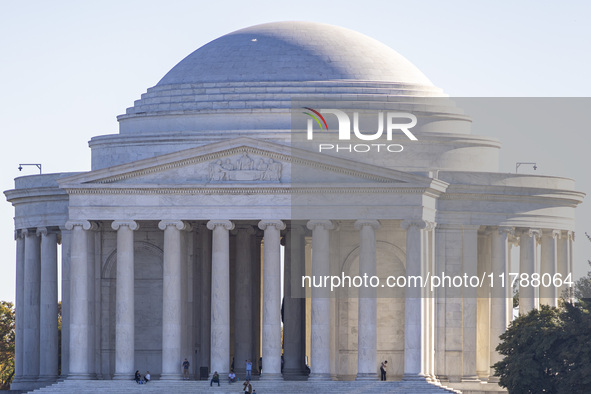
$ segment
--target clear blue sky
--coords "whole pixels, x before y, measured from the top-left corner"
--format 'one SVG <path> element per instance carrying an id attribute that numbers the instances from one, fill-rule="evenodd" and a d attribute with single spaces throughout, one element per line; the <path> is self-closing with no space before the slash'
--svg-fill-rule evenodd
<path id="1" fill-rule="evenodd" d="M 115 116 L 120 114 L 179 61 L 195 49 L 225 33 L 254 24 L 285 20 L 304 20 L 334 24 L 353 29 L 382 41 L 402 54 L 421 69 L 434 83 L 452 96 L 521 96 L 582 97 L 591 96 L 591 51 L 590 3 L 583 1 L 558 2 L 554 1 L 307 1 L 289 2 L 267 1 L 104 1 L 96 2 L 66 1 L 16 1 L 0 3 L 0 124 L 2 140 L 0 155 L 0 186 L 2 190 L 13 189 L 13 177 L 36 173 L 33 167 L 18 173 L 18 163 L 43 163 L 44 173 L 90 170 L 90 151 L 86 143 L 92 136 L 119 132 Z M 538 161 L 540 174 L 562 175 L 577 179 L 579 190 L 591 193 L 591 178 L 582 162 L 591 148 L 588 122 L 565 137 L 563 129 L 555 135 L 538 136 L 525 129 L 520 136 L 504 134 L 501 129 L 496 137 L 504 143 L 501 171 L 513 172 L 516 161 Z M 15 243 L 13 239 L 13 207 L 6 202 L 0 205 L 0 300 L 14 300 Z M 590 211 L 587 200 L 577 212 L 577 264 L 584 265 L 591 252 L 583 233 L 591 230 Z"/>

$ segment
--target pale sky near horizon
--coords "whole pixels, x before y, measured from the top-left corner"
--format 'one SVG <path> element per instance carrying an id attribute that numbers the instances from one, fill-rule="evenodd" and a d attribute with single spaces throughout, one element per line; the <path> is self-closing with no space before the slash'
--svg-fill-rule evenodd
<path id="1" fill-rule="evenodd" d="M 90 150 L 87 143 L 93 136 L 118 133 L 117 117 L 186 55 L 215 38 L 241 28 L 261 23 L 286 20 L 300 20 L 327 23 L 349 28 L 379 40 L 402 54 L 424 72 L 436 86 L 455 97 L 591 97 L 591 26 L 588 22 L 591 4 L 585 1 L 556 2 L 527 0 L 523 1 L 311 1 L 286 2 L 268 1 L 106 1 L 97 2 L 63 1 L 17 1 L 0 3 L 0 127 L 2 139 L 0 155 L 0 186 L 2 191 L 14 188 L 14 177 L 39 173 L 35 168 L 17 169 L 19 163 L 42 163 L 44 173 L 90 170 Z M 591 178 L 584 164 L 590 150 L 589 115 L 584 113 L 578 127 L 542 135 L 533 130 L 520 130 L 519 134 L 500 129 L 492 136 L 502 141 L 501 172 L 514 172 L 516 161 L 536 161 L 539 168 L 536 174 L 558 175 L 576 179 L 578 190 L 591 194 Z M 0 207 L 0 300 L 13 301 L 15 276 L 14 208 L 5 201 Z M 591 209 L 588 196 L 577 210 L 577 236 L 575 260 L 580 274 L 586 271 L 586 260 L 591 258 L 591 243 L 585 239 L 584 232 L 591 232 Z"/>

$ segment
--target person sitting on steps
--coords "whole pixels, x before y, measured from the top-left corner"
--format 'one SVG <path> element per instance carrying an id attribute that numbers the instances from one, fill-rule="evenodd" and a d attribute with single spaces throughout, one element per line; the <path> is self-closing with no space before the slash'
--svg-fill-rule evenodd
<path id="1" fill-rule="evenodd" d="M 219 387 L 220 385 L 219 375 L 217 371 L 215 371 L 210 382 L 210 388 L 214 382 L 218 384 Z"/>

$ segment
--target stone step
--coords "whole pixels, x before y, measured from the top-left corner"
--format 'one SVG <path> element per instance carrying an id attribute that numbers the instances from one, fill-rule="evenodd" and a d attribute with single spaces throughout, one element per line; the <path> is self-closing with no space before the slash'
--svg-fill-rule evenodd
<path id="1" fill-rule="evenodd" d="M 138 384 L 133 381 L 93 380 L 84 381 L 80 380 L 66 380 L 46 387 L 32 391 L 32 393 L 73 393 L 80 394 L 89 393 L 122 394 L 145 393 L 165 393 L 169 394 L 178 393 L 216 393 L 220 394 L 233 393 L 242 393 L 242 382 L 230 384 L 222 382 L 219 387 L 215 384 L 211 388 L 208 381 L 153 381 L 147 384 Z M 368 382 L 358 381 L 278 381 L 256 381 L 252 385 L 257 394 L 270 393 L 383 393 L 416 394 L 431 394 L 462 393 L 459 391 L 424 382 L 388 382 L 372 381 Z"/>

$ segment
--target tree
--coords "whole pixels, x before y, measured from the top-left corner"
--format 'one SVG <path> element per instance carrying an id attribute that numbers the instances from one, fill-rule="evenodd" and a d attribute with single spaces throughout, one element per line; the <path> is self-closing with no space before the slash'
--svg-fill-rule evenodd
<path id="1" fill-rule="evenodd" d="M 15 319 L 15 314 L 12 302 L 0 301 L 0 390 L 8 390 L 14 374 Z"/>
<path id="2" fill-rule="evenodd" d="M 583 300 L 576 303 L 564 302 L 559 309 L 544 305 L 538 310 L 532 310 L 528 314 L 518 317 L 500 337 L 502 341 L 495 350 L 506 357 L 494 365 L 495 375 L 500 377 L 500 385 L 508 389 L 510 393 L 550 393 L 567 394 L 588 392 L 591 385 L 591 305 Z"/>
<path id="3" fill-rule="evenodd" d="M 590 305 L 584 301 L 581 301 L 576 304 L 570 303 L 564 303 L 560 318 L 564 322 L 561 334 L 560 352 L 556 356 L 562 363 L 561 368 L 557 377 L 557 383 L 559 387 L 558 393 L 579 393 L 588 392 L 591 385 L 591 312 Z"/>
<path id="4" fill-rule="evenodd" d="M 513 321 L 505 333 L 500 336 L 501 342 L 496 349 L 505 358 L 494 365 L 495 375 L 500 377 L 500 385 L 506 388 L 512 393 L 555 393 L 557 389 L 556 385 L 555 376 L 560 365 L 559 361 L 553 358 L 560 350 L 560 333 L 562 326 L 559 316 L 559 309 L 543 305 L 539 311 L 535 309 L 526 315 L 522 315 Z"/>

